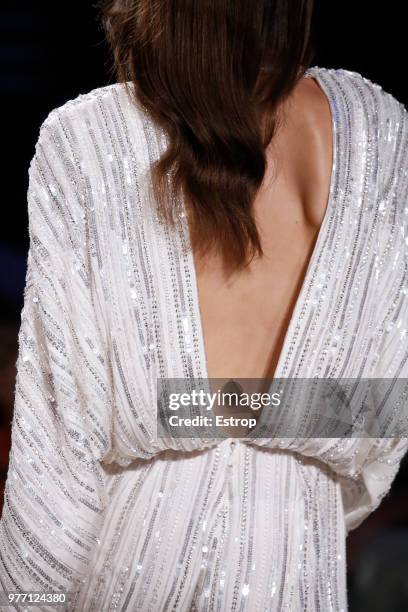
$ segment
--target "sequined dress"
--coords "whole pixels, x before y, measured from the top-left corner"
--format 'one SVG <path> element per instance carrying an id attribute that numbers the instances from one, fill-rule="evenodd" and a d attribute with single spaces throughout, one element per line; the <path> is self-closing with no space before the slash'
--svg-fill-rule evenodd
<path id="1" fill-rule="evenodd" d="M 0 581 L 2 590 L 72 593 L 69 611 L 241 611 L 345 611 L 347 607 L 345 537 L 377 507 L 390 488 L 407 447 L 407 439 L 259 439 L 252 442 L 202 439 L 163 440 L 156 437 L 156 378 L 206 377 L 206 363 L 194 268 L 185 213 L 174 231 L 159 223 L 149 185 L 149 167 L 166 146 L 166 138 L 142 108 L 129 99 L 123 85 L 115 84 L 88 92 L 52 111 L 42 125 L 29 173 L 28 201 L 30 245 L 20 332 L 12 445 L 3 514 L 0 525 Z M 329 100 L 332 114 L 334 158 L 328 207 L 286 335 L 275 377 L 408 377 L 408 119 L 406 109 L 392 95 L 356 72 L 313 66 L 306 75 L 316 78 Z M 29 609 L 62 610 L 61 606 L 37 604 Z"/>

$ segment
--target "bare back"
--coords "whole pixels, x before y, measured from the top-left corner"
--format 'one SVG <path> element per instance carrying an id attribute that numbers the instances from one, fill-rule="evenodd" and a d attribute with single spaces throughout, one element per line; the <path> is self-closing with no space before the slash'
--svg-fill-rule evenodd
<path id="1" fill-rule="evenodd" d="M 213 255 L 203 260 L 195 261 L 199 303 L 205 346 L 208 376 L 212 378 L 272 378 L 277 365 L 287 329 L 326 210 L 328 201 L 333 160 L 332 120 L 328 99 L 314 78 L 303 78 L 288 101 L 283 124 L 267 153 L 268 165 L 263 184 L 254 202 L 254 212 L 265 256 L 255 259 L 243 270 L 226 279 L 219 258 Z"/>

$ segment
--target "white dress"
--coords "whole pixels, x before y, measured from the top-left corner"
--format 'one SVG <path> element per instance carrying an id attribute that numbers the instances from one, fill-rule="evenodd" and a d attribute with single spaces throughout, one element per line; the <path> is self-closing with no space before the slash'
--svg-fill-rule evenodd
<path id="1" fill-rule="evenodd" d="M 70 592 L 69 611 L 241 611 L 345 611 L 347 607 L 345 536 L 372 512 L 389 490 L 408 445 L 407 438 L 264 438 L 253 440 L 161 439 L 156 436 L 156 378 L 206 377 L 206 363 L 195 276 L 185 214 L 174 231 L 158 222 L 149 185 L 149 167 L 166 145 L 166 138 L 143 109 L 130 101 L 123 86 L 116 84 L 93 90 L 52 111 L 42 125 L 30 172 L 28 200 L 30 241 L 24 305 L 21 318 L 12 445 L 3 516 L 0 525 L 0 588 L 7 591 Z M 306 74 L 316 78 L 329 98 L 333 122 L 334 161 L 328 208 L 285 339 L 275 377 L 325 377 L 408 378 L 408 116 L 403 104 L 358 73 L 314 66 Z M 39 603 L 28 610 L 61 610 L 65 607 Z"/>

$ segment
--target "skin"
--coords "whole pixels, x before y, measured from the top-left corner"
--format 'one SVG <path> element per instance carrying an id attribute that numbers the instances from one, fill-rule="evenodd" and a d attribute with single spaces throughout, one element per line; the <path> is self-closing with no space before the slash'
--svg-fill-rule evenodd
<path id="1" fill-rule="evenodd" d="M 195 262 L 199 300 L 209 378 L 273 378 L 292 313 L 295 306 L 327 207 L 333 161 L 332 120 L 328 99 L 315 80 L 303 78 L 296 87 L 283 108 L 285 118 L 267 153 L 268 166 L 263 183 L 254 203 L 254 212 L 265 254 L 263 258 L 255 258 L 246 269 L 226 279 L 219 259 L 215 254 Z"/>

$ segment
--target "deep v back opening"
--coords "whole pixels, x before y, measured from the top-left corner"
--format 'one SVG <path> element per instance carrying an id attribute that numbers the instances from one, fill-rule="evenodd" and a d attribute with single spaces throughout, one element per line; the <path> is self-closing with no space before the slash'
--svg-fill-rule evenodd
<path id="1" fill-rule="evenodd" d="M 334 201 L 333 197 L 334 191 L 335 174 L 338 155 L 336 116 L 334 110 L 335 103 L 320 76 L 325 69 L 316 66 L 308 69 L 305 74 L 305 78 L 313 78 L 324 94 L 329 104 L 331 118 L 332 140 L 332 165 L 328 193 L 329 193 L 323 218 L 315 240 L 313 249 L 308 261 L 307 267 L 285 332 L 283 341 L 273 376 L 265 380 L 280 378 L 284 362 L 287 357 L 289 344 L 298 315 L 304 304 L 306 291 L 313 279 L 313 270 L 321 255 L 321 250 L 324 244 L 326 231 L 333 211 Z M 202 347 L 203 363 L 199 364 L 200 376 L 208 381 L 208 362 L 199 295 L 197 271 L 191 246 L 190 233 L 186 215 L 183 216 L 186 226 L 191 269 L 190 267 L 193 292 L 193 306 L 198 339 Z"/>

